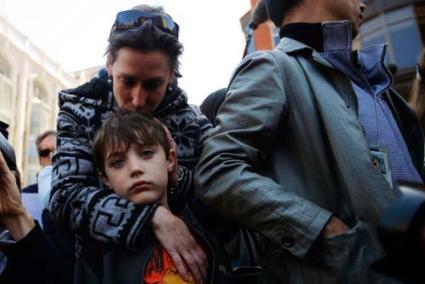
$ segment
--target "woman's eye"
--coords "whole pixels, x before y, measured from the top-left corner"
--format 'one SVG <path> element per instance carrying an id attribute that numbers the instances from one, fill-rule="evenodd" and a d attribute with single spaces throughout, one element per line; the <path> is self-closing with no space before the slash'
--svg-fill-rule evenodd
<path id="1" fill-rule="evenodd" d="M 123 77 L 122 76 L 121 81 L 124 85 L 129 87 L 134 86 L 136 81 L 134 79 L 126 77 Z"/>
<path id="2" fill-rule="evenodd" d="M 110 162 L 110 166 L 114 168 L 119 168 L 123 166 L 124 164 L 124 159 L 115 159 Z"/>
<path id="3" fill-rule="evenodd" d="M 148 91 L 154 90 L 162 85 L 164 83 L 161 81 L 148 81 L 143 84 L 143 88 Z"/>

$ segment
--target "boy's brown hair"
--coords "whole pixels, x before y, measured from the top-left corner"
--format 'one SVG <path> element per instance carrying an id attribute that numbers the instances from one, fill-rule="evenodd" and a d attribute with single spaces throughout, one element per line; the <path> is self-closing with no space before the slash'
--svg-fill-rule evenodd
<path id="1" fill-rule="evenodd" d="M 92 149 L 94 162 L 100 173 L 105 175 L 105 161 L 112 153 L 125 152 L 134 144 L 140 147 L 150 146 L 154 146 L 158 145 L 162 147 L 168 159 L 170 151 L 170 146 L 167 134 L 162 124 L 150 115 L 139 111 L 123 112 L 118 111 L 111 114 L 96 134 L 94 139 Z"/>

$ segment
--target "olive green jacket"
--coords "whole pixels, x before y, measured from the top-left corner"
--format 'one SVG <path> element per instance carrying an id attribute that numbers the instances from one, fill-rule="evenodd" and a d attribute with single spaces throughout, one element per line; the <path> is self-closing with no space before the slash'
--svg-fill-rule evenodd
<path id="1" fill-rule="evenodd" d="M 205 145 L 195 176 L 195 181 L 202 200 L 223 215 L 234 219 L 265 236 L 264 265 L 271 270 L 278 283 L 330 283 L 334 282 L 357 283 L 380 282 L 384 278 L 370 271 L 370 263 L 382 255 L 374 229 L 382 209 L 394 199 L 393 191 L 383 176 L 372 164 L 368 145 L 357 117 L 357 99 L 349 79 L 329 64 L 313 49 L 295 40 L 284 38 L 274 51 L 255 52 L 243 60 L 237 69 L 230 83 L 225 101 L 218 113 L 216 127 Z M 352 228 L 347 234 L 331 238 L 320 238 L 319 234 L 333 214 Z M 414 115 L 403 100 L 396 93 L 391 94 L 405 120 L 404 125 L 419 127 Z M 414 146 L 422 140 L 420 129 L 417 133 L 404 138 L 412 155 L 423 157 L 423 151 Z"/>

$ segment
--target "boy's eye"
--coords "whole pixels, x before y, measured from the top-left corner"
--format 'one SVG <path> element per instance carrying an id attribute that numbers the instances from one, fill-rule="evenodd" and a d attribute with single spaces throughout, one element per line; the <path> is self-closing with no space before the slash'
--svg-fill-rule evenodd
<path id="1" fill-rule="evenodd" d="M 114 168 L 119 168 L 123 166 L 125 162 L 124 159 L 120 158 L 116 159 L 112 159 L 114 160 L 110 161 L 110 166 Z"/>
<path id="2" fill-rule="evenodd" d="M 140 152 L 141 157 L 147 159 L 151 158 L 154 154 L 155 152 L 153 150 L 149 149 L 145 149 Z"/>

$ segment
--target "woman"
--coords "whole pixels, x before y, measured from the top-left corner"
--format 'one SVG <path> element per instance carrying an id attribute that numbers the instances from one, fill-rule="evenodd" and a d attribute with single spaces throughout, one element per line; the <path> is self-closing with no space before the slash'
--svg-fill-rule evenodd
<path id="1" fill-rule="evenodd" d="M 131 250 L 141 249 L 145 235 L 153 233 L 161 244 L 169 253 L 183 278 L 187 278 L 190 272 L 198 284 L 207 276 L 206 256 L 184 223 L 158 202 L 147 206 L 137 205 L 128 202 L 110 191 L 101 190 L 103 186 L 99 179 L 92 161 L 91 146 L 94 135 L 104 119 L 111 113 L 119 109 L 127 111 L 142 110 L 152 114 L 168 128 L 177 145 L 177 154 L 179 165 L 175 171 L 174 180 L 169 187 L 169 197 L 172 208 L 177 208 L 186 200 L 193 198 L 192 171 L 198 161 L 203 143 L 211 127 L 207 119 L 195 109 L 188 105 L 186 95 L 177 85 L 179 58 L 183 49 L 178 40 L 179 27 L 163 10 L 143 5 L 118 13 L 110 34 L 107 50 L 107 79 L 97 78 L 77 88 L 60 92 L 59 97 L 60 109 L 57 126 L 57 152 L 53 159 L 54 165 L 52 181 L 51 212 L 57 222 L 66 225 L 84 241 L 92 239 L 122 245 Z M 79 252 L 88 259 L 94 258 L 83 245 Z"/>

